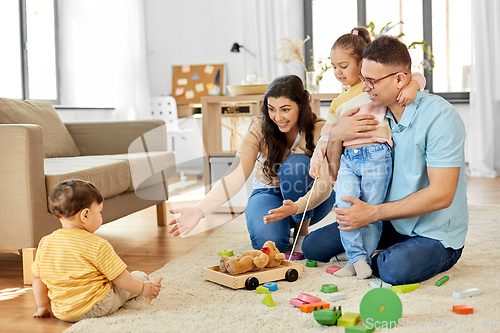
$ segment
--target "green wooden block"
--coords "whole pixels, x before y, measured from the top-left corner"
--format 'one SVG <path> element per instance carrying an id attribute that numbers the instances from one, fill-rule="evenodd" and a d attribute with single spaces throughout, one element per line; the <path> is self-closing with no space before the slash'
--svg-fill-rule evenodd
<path id="1" fill-rule="evenodd" d="M 306 262 L 306 266 L 309 267 L 317 267 L 317 261 L 315 260 L 307 260 Z"/>
<path id="2" fill-rule="evenodd" d="M 419 288 L 419 283 L 417 283 L 413 284 L 401 285 L 396 286 L 392 286 L 392 291 L 398 293 L 406 293 L 414 290 Z"/>
<path id="3" fill-rule="evenodd" d="M 256 292 L 259 294 L 269 294 L 269 289 L 263 286 L 259 286 L 256 288 Z"/>
<path id="4" fill-rule="evenodd" d="M 440 286 L 449 280 L 449 275 L 448 277 L 447 275 L 443 277 L 437 281 L 436 281 L 435 285 L 438 286 Z"/>
<path id="5" fill-rule="evenodd" d="M 338 292 L 338 287 L 334 284 L 323 284 L 321 288 L 321 292 L 326 293 L 331 293 Z"/>
<path id="6" fill-rule="evenodd" d="M 337 322 L 337 326 L 345 326 L 343 327 L 351 326 L 355 326 L 356 324 L 360 319 L 360 315 L 361 314 L 357 313 L 346 312 L 339 318 Z"/>
<path id="7" fill-rule="evenodd" d="M 222 249 L 224 250 L 220 250 L 218 254 L 220 256 L 233 256 L 233 250 L 229 249 Z"/>
<path id="8" fill-rule="evenodd" d="M 271 295 L 269 294 L 270 295 L 266 295 L 262 301 L 263 304 L 265 304 L 270 307 L 275 307 L 275 304 L 273 299 Z"/>
<path id="9" fill-rule="evenodd" d="M 370 328 L 370 329 L 365 326 L 367 325 L 359 325 L 357 326 L 346 327 L 345 329 L 345 333 L 370 333 L 375 331 L 375 327 Z"/>
<path id="10" fill-rule="evenodd" d="M 332 309 L 322 309 L 314 311 L 313 310 L 313 315 L 316 321 L 321 324 L 324 325 L 331 326 L 336 324 L 339 317 L 340 319 L 341 315 L 341 310 L 336 310 L 336 308 Z"/>

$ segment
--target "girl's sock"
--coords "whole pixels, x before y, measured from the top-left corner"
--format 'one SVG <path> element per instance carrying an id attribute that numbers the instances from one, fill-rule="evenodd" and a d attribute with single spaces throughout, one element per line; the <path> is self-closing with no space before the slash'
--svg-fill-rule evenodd
<path id="1" fill-rule="evenodd" d="M 367 262 L 365 258 L 354 263 L 353 265 L 358 279 L 365 279 L 371 276 L 372 274 L 372 270 L 370 266 Z"/>
<path id="2" fill-rule="evenodd" d="M 339 270 L 334 273 L 335 276 L 343 277 L 352 276 L 356 275 L 356 272 L 354 266 L 351 264 L 347 264 L 346 266 Z"/>

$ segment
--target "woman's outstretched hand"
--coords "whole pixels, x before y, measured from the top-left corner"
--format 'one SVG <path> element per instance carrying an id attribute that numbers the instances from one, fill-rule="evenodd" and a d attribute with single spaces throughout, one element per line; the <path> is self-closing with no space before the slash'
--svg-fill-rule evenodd
<path id="1" fill-rule="evenodd" d="M 172 214 L 182 214 L 167 224 L 174 226 L 168 232 L 174 236 L 184 235 L 184 236 L 190 233 L 191 231 L 199 222 L 204 216 L 203 212 L 199 208 L 193 207 L 184 207 L 186 208 L 172 209 L 168 211 Z"/>
<path id="2" fill-rule="evenodd" d="M 291 215 L 295 215 L 297 213 L 298 209 L 298 205 L 294 202 L 291 200 L 284 200 L 282 206 L 278 208 L 270 210 L 268 211 L 269 215 L 265 216 L 264 219 L 264 223 L 270 223 L 278 221 L 283 219 Z"/>

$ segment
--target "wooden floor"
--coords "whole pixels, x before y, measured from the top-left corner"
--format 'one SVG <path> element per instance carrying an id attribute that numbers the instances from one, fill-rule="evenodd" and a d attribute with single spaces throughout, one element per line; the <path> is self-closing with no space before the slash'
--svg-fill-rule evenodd
<path id="1" fill-rule="evenodd" d="M 215 230 L 211 230 L 186 238 L 175 238 L 167 234 L 168 227 L 157 227 L 156 222 L 156 213 L 154 207 L 131 215 L 101 227 L 96 233 L 110 241 L 118 254 L 127 264 L 129 270 L 140 270 L 150 273 L 164 266 L 167 262 L 189 250 Z M 35 319 L 31 316 L 36 310 L 36 306 L 31 289 L 23 285 L 21 256 L 12 254 L 0 254 L 0 332 L 60 332 L 72 325 L 53 318 L 47 319 Z M 469 204 L 477 205 L 488 204 L 500 204 L 500 176 L 494 179 L 480 178 L 468 178 L 468 194 Z M 200 185 L 201 181 L 189 179 L 184 187 L 179 183 L 172 183 L 170 187 L 170 200 L 174 206 L 194 205 L 193 196 L 184 194 L 186 190 Z M 213 214 L 208 217 L 210 223 L 218 224 L 222 221 L 230 219 L 230 214 Z"/>

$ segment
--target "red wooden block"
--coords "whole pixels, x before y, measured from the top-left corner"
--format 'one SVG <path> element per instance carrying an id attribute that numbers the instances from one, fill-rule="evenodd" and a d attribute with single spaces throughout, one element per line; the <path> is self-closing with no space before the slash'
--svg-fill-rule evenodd
<path id="1" fill-rule="evenodd" d="M 303 301 L 307 303 L 314 303 L 321 302 L 322 300 L 321 298 L 313 296 L 308 294 L 302 293 L 300 293 L 297 298 L 299 300 Z"/>
<path id="2" fill-rule="evenodd" d="M 336 265 L 328 267 L 326 269 L 327 274 L 328 273 L 333 274 L 337 271 L 341 269 L 343 267 L 335 266 Z"/>
<path id="3" fill-rule="evenodd" d="M 291 306 L 292 305 L 300 308 L 301 305 L 306 304 L 307 304 L 307 302 L 300 300 L 296 298 L 292 298 L 290 301 Z"/>
<path id="4" fill-rule="evenodd" d="M 472 307 L 465 305 L 456 305 L 454 306 L 453 307 L 453 312 L 454 312 L 458 314 L 473 314 L 473 307 Z"/>

